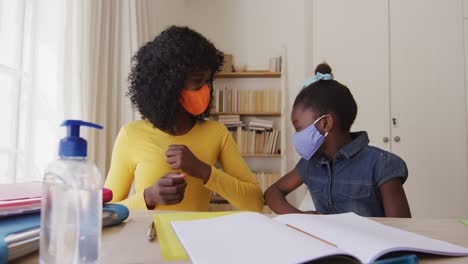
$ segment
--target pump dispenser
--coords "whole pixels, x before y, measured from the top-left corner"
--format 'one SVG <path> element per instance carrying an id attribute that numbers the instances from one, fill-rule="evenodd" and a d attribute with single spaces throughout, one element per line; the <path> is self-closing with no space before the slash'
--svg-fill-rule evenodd
<path id="1" fill-rule="evenodd" d="M 78 120 L 65 120 L 61 126 L 67 127 L 67 136 L 60 140 L 58 153 L 60 157 L 48 166 L 44 175 L 41 216 L 40 253 L 40 263 L 99 263 L 102 220 L 102 190 L 103 180 L 95 164 L 87 160 L 87 143 L 85 139 L 80 137 L 80 126 L 102 129 L 103 127 L 99 125 Z"/>

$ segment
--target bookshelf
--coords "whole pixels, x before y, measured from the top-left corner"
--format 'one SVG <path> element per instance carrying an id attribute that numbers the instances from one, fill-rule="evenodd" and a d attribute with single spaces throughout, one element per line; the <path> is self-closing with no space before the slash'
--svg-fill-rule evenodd
<path id="1" fill-rule="evenodd" d="M 289 114 L 285 112 L 285 98 L 287 98 L 286 89 L 285 52 L 282 53 L 282 72 L 270 72 L 258 71 L 223 73 L 217 73 L 214 84 L 214 102 L 211 114 L 211 119 L 224 123 L 231 133 L 238 147 L 239 151 L 249 167 L 256 177 L 263 192 L 281 176 L 285 174 L 286 167 L 285 144 L 285 133 L 286 121 Z M 210 210 L 214 211 L 235 210 L 225 199 L 214 193 L 211 199 Z M 263 213 L 271 213 L 270 209 L 265 206 Z"/>
<path id="2" fill-rule="evenodd" d="M 245 72 L 227 72 L 229 73 L 223 72 L 219 73 L 215 76 L 218 78 L 280 78 L 282 73 L 278 72 L 260 71 L 247 71 Z"/>
<path id="3" fill-rule="evenodd" d="M 211 113 L 212 116 L 227 115 L 231 115 L 250 116 L 281 116 L 281 112 L 215 112 Z"/>

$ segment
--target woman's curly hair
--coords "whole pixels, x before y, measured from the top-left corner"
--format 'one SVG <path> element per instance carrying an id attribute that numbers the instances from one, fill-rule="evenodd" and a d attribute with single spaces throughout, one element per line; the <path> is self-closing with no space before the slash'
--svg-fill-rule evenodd
<path id="1" fill-rule="evenodd" d="M 143 118 L 148 120 L 156 127 L 164 131 L 172 132 L 176 123 L 176 113 L 183 109 L 179 102 L 182 90 L 185 86 L 190 74 L 199 71 L 209 71 L 211 75 L 210 80 L 210 90 L 213 95 L 212 85 L 214 78 L 214 74 L 220 70 L 224 60 L 223 53 L 217 49 L 212 43 L 199 33 L 187 27 L 170 26 L 152 41 L 140 48 L 133 58 L 133 63 L 129 78 L 130 85 L 127 93 L 134 107 L 138 109 Z M 194 118 L 202 119 L 208 116 L 213 100 L 212 95 L 207 111 Z"/>

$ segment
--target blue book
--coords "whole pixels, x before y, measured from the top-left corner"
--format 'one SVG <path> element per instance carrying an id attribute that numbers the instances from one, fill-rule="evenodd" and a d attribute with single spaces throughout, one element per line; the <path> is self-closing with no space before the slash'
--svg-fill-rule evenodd
<path id="1" fill-rule="evenodd" d="M 40 213 L 33 213 L 31 214 L 19 215 L 2 218 L 0 218 L 0 264 L 6 263 L 10 260 L 26 255 L 37 250 L 39 246 L 39 239 Z"/>

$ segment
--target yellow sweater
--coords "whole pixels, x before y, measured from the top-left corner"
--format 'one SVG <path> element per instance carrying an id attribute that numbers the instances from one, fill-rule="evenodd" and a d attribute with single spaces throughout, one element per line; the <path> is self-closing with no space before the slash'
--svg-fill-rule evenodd
<path id="1" fill-rule="evenodd" d="M 147 209 L 143 194 L 144 189 L 154 184 L 165 174 L 173 171 L 167 162 L 165 154 L 170 144 L 177 144 L 186 145 L 196 157 L 213 168 L 209 179 L 204 185 L 201 179 L 189 176 L 186 177 L 187 185 L 183 201 L 175 205 L 157 205 L 154 210 L 208 211 L 211 190 L 226 198 L 235 207 L 241 210 L 261 211 L 263 204 L 263 195 L 256 179 L 242 158 L 231 135 L 224 125 L 213 121 L 198 121 L 195 125 L 187 134 L 180 136 L 173 136 L 153 127 L 149 121 L 139 120 L 128 124 L 121 128 L 114 145 L 110 169 L 104 186 L 113 191 L 113 202 L 119 202 L 132 209 Z M 135 195 L 128 196 L 133 180 L 134 181 Z M 222 171 L 214 167 L 217 161 L 223 169 Z"/>

